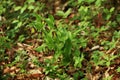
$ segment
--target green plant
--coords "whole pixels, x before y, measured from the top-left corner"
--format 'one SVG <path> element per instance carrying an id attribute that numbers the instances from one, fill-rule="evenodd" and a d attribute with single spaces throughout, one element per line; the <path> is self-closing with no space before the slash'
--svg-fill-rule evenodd
<path id="1" fill-rule="evenodd" d="M 118 67 L 117 70 L 117 72 L 120 72 L 120 67 Z"/>
<path id="2" fill-rule="evenodd" d="M 105 53 L 98 51 L 94 51 L 92 57 L 91 56 L 92 60 L 96 66 L 100 65 L 105 66 L 110 66 L 113 62 L 112 61 L 119 56 L 115 55 L 109 55 Z"/>
<path id="3" fill-rule="evenodd" d="M 112 74 L 111 76 L 109 76 L 105 78 L 102 79 L 104 80 L 111 80 L 113 76 Z"/>
<path id="4" fill-rule="evenodd" d="M 21 69 L 20 72 L 25 73 L 25 71 L 27 67 L 28 63 L 28 58 L 29 60 L 28 56 L 25 51 L 21 50 L 17 51 L 17 52 L 14 56 L 13 54 L 14 58 L 14 60 L 9 64 L 5 65 L 7 66 L 11 66 L 9 67 L 15 66 L 20 68 Z"/>
<path id="5" fill-rule="evenodd" d="M 0 57 L 1 57 L 0 61 L 3 61 L 7 59 L 7 55 L 5 54 L 5 50 L 11 48 L 10 44 L 10 40 L 6 37 L 3 36 L 3 38 L 1 35 L 0 40 L 0 44 L 1 42 L 0 47 Z"/>
<path id="6" fill-rule="evenodd" d="M 72 6 L 77 6 L 79 14 L 77 16 L 73 17 L 73 20 L 76 19 L 80 20 L 79 25 L 67 24 L 65 24 L 63 20 L 62 22 L 61 20 L 65 18 L 67 18 L 71 11 L 71 9 L 69 9 L 65 12 L 61 11 L 58 11 L 56 15 L 61 16 L 62 16 L 62 19 L 60 20 L 59 19 L 58 24 L 55 24 L 55 20 L 53 16 L 51 15 L 48 16 L 48 18 L 44 18 L 40 16 L 36 15 L 36 19 L 35 22 L 37 23 L 32 23 L 38 31 L 42 32 L 43 44 L 37 47 L 35 50 L 39 52 L 45 52 L 54 51 L 54 57 L 50 60 L 47 62 L 57 63 L 57 62 L 60 57 L 62 65 L 67 66 L 71 65 L 70 64 L 76 68 L 82 68 L 82 63 L 85 59 L 86 55 L 85 52 L 80 50 L 81 48 L 85 49 L 87 47 L 88 43 L 89 40 L 92 39 L 97 43 L 94 44 L 100 44 L 99 41 L 100 40 L 99 38 L 101 33 L 110 29 L 110 27 L 106 27 L 112 24 L 112 23 L 109 22 L 109 25 L 108 23 L 100 24 L 100 26 L 92 21 L 92 19 L 94 19 L 97 17 L 99 19 L 98 14 L 99 16 L 101 12 L 102 11 L 102 17 L 104 16 L 103 20 L 110 20 L 111 17 L 114 10 L 114 8 L 112 8 L 109 10 L 105 8 L 104 10 L 104 7 L 102 3 L 102 2 L 106 2 L 103 0 L 104 1 L 96 0 L 98 1 L 92 0 L 86 1 L 78 0 L 79 4 L 76 3 Z M 110 66 L 112 62 L 117 56 L 112 55 L 112 56 L 102 53 L 104 52 L 98 51 L 93 51 L 92 57 L 92 60 L 97 67 L 99 65 Z M 115 39 L 113 38 L 112 37 L 112 41 L 103 41 L 102 44 L 107 49 L 111 49 L 115 48 L 117 43 Z M 47 73 L 51 72 L 48 69 Z M 96 23 L 98 23 L 102 22 L 98 20 L 98 22 Z M 94 3 L 96 5 L 90 5 Z M 87 6 L 83 4 L 87 4 L 89 6 Z M 71 0 L 72 1 L 68 3 L 70 3 L 73 1 Z M 36 22 L 40 21 L 39 22 L 39 23 Z M 56 68 L 55 70 L 57 70 Z M 103 9 L 103 12 L 102 10 Z M 71 20 L 72 22 L 72 19 Z M 100 27 L 97 27 L 98 26 Z"/>
<path id="7" fill-rule="evenodd" d="M 8 37 L 14 41 L 22 42 L 26 39 L 31 37 L 30 36 L 31 32 L 29 30 L 31 29 L 30 26 L 27 26 L 32 20 L 33 17 L 32 14 L 42 11 L 43 7 L 44 9 L 44 4 L 37 2 L 34 1 L 36 0 L 27 0 L 22 4 L 24 5 L 18 5 L 14 0 L 13 2 L 11 0 L 7 1 L 3 1 L 0 3 L 4 5 L 1 6 L 2 10 L 0 14 L 2 14 L 4 19 L 6 19 L 0 24 L 3 25 L 4 25 L 6 29 L 4 32 L 6 33 L 7 37 Z M 36 4 L 33 4 L 34 3 Z"/>

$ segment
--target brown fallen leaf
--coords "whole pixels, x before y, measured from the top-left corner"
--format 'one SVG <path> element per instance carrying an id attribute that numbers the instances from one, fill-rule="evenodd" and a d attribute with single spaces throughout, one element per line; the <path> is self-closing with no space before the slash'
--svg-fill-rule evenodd
<path id="1" fill-rule="evenodd" d="M 17 68 L 15 71 L 17 74 L 20 70 L 20 68 Z"/>
<path id="2" fill-rule="evenodd" d="M 44 57 L 44 59 L 52 59 L 54 57 L 52 56 L 48 56 Z"/>
<path id="3" fill-rule="evenodd" d="M 101 46 L 97 45 L 93 47 L 89 50 L 91 51 L 99 49 L 100 47 Z"/>
<path id="4" fill-rule="evenodd" d="M 42 74 L 42 72 L 38 69 L 32 69 L 31 71 L 30 69 L 28 73 L 31 74 Z"/>
<path id="5" fill-rule="evenodd" d="M 10 68 L 8 67 L 6 67 L 3 71 L 4 75 L 5 73 L 9 73 L 10 72 Z"/>
<path id="6" fill-rule="evenodd" d="M 10 71 L 14 71 L 16 68 L 16 66 L 12 66 L 10 69 Z"/>
<path id="7" fill-rule="evenodd" d="M 9 73 L 11 74 L 9 75 L 15 75 L 15 71 L 13 71 Z"/>
<path id="8" fill-rule="evenodd" d="M 44 74 L 34 73 L 36 74 L 31 74 L 30 77 L 35 78 L 40 78 L 44 77 Z"/>

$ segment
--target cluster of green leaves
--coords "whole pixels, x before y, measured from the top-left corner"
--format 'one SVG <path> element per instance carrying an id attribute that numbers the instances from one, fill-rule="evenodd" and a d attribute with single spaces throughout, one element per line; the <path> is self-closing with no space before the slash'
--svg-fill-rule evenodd
<path id="1" fill-rule="evenodd" d="M 71 9 L 68 9 L 66 12 L 62 11 L 58 11 L 56 15 L 61 16 L 62 16 L 63 19 L 61 19 L 58 23 L 56 27 L 55 22 L 53 16 L 49 15 L 48 18 L 43 19 L 45 20 L 41 20 L 41 17 L 36 17 L 37 19 L 35 20 L 39 20 L 40 23 L 41 22 L 39 26 L 35 26 L 38 27 L 41 25 L 43 27 L 38 29 L 41 30 L 42 28 L 44 43 L 40 46 L 35 49 L 40 52 L 43 51 L 49 51 L 54 50 L 54 58 L 50 61 L 49 59 L 50 64 L 52 65 L 50 69 L 48 65 L 47 70 L 46 68 L 47 73 L 55 72 L 54 74 L 56 74 L 57 73 L 53 70 L 57 69 L 56 70 L 59 68 L 53 64 L 58 60 L 59 56 L 61 58 L 62 56 L 61 64 L 59 65 L 64 66 L 69 66 L 70 64 L 74 66 L 76 68 L 82 68 L 82 62 L 86 59 L 85 56 L 89 54 L 80 50 L 81 48 L 84 49 L 86 48 L 88 43 L 90 39 L 94 39 L 92 40 L 96 42 L 95 43 L 93 46 L 97 45 L 102 45 L 105 49 L 110 50 L 108 49 L 113 49 L 116 47 L 116 43 L 117 45 L 119 40 L 118 36 L 116 41 L 114 38 L 115 36 L 119 35 L 119 31 L 115 31 L 115 35 L 112 37 L 112 41 L 106 40 L 99 43 L 98 44 L 100 33 L 101 33 L 110 29 L 111 29 L 113 23 L 110 20 L 114 10 L 114 7 L 108 9 L 104 7 L 105 5 L 101 3 L 105 3 L 105 1 L 100 0 L 94 1 L 96 0 L 92 0 L 86 1 L 78 0 L 78 5 L 77 2 L 73 2 L 75 4 L 72 6 L 77 6 L 78 8 L 78 16 L 73 17 L 73 20 L 80 20 L 80 25 L 77 25 L 65 24 L 62 20 L 65 18 L 67 18 L 71 11 Z M 101 51 L 93 51 L 92 55 L 91 60 L 96 66 L 100 65 L 105 66 L 110 66 L 113 60 L 119 56 L 106 54 Z M 106 23 L 102 26 L 100 28 L 96 28 L 96 27 L 92 21 L 99 13 L 103 13 L 106 22 L 108 19 L 108 23 Z M 46 21 L 45 22 L 42 24 L 42 21 Z M 89 6 L 85 6 L 86 3 Z M 71 3 L 72 1 L 72 0 L 70 1 Z M 45 25 L 44 27 L 43 24 Z M 55 67 L 52 67 L 53 66 Z"/>
<path id="2" fill-rule="evenodd" d="M 115 58 L 119 57 L 119 55 L 107 54 L 106 51 L 108 50 L 112 50 L 118 48 L 117 45 L 119 44 L 120 38 L 120 31 L 115 30 L 117 25 L 116 21 L 111 21 L 112 14 L 113 16 L 114 14 L 114 6 L 109 9 L 105 7 L 106 0 L 76 0 L 78 1 L 70 0 L 68 2 L 68 6 L 73 7 L 65 11 L 59 11 L 55 14 L 58 16 L 62 16 L 60 20 L 55 20 L 54 16 L 49 14 L 48 13 L 48 17 L 44 17 L 46 16 L 41 12 L 43 11 L 45 6 L 44 4 L 34 0 L 27 0 L 22 4 L 15 4 L 17 3 L 11 0 L 7 1 L 5 1 L 4 0 L 0 2 L 3 5 L 0 5 L 0 17 L 4 18 L 3 22 L 0 22 L 0 27 L 3 31 L 0 32 L 0 35 L 4 35 L 0 37 L 0 57 L 1 57 L 0 61 L 6 59 L 5 54 L 5 50 L 10 47 L 11 43 L 15 44 L 18 42 L 24 42 L 25 39 L 34 39 L 32 38 L 42 39 L 43 43 L 41 45 L 34 49 L 39 52 L 45 52 L 43 53 L 48 54 L 50 53 L 47 53 L 52 51 L 54 53 L 53 58 L 49 60 L 49 59 L 45 61 L 45 74 L 50 76 L 54 78 L 58 77 L 63 80 L 64 79 L 68 79 L 70 76 L 65 72 L 69 70 L 70 69 L 66 69 L 72 66 L 75 70 L 79 70 L 84 68 L 83 63 L 86 61 L 87 67 L 85 67 L 87 73 L 88 69 L 87 68 L 93 66 L 105 66 L 109 67 L 112 63 L 113 65 L 115 63 L 113 62 Z M 21 72 L 24 72 L 25 68 L 25 64 L 29 61 L 27 60 L 22 60 L 19 58 L 24 57 L 24 59 L 26 59 L 26 55 L 24 54 L 28 54 L 24 51 L 19 51 L 15 57 L 15 59 L 12 63 L 7 66 L 11 66 L 17 63 L 23 63 L 23 65 L 19 65 L 20 68 L 21 66 Z M 83 80 L 86 79 L 84 73 L 85 72 L 80 71 L 73 73 L 73 78 L 76 80 L 80 77 L 83 77 Z M 68 24 L 66 24 L 64 20 L 67 19 L 70 14 L 74 8 L 77 8 L 77 12 L 76 12 L 74 17 L 70 19 Z M 89 48 L 96 46 L 97 45 L 101 45 L 104 49 L 104 51 L 97 50 L 89 51 L 87 53 L 86 49 Z M 97 25 L 94 20 L 96 20 L 94 19 L 98 18 L 98 22 L 105 22 L 101 26 L 97 27 Z M 101 13 L 102 13 L 103 21 L 99 21 L 99 17 L 96 17 Z M 80 20 L 79 21 L 76 25 L 72 23 L 76 20 Z M 36 59 L 36 58 L 32 61 L 36 63 L 38 62 L 39 63 Z M 105 37 L 105 39 L 101 39 L 101 35 Z M 107 38 L 109 33 L 110 33 L 110 39 Z M 111 32 L 107 32 L 112 29 L 114 30 Z M 91 63 L 94 65 L 89 66 L 87 64 L 91 64 Z M 119 17 L 117 17 L 117 21 L 119 21 Z M 60 68 L 64 66 L 64 67 L 65 68 L 61 69 Z M 119 72 L 119 68 L 118 67 L 117 72 Z M 90 44 L 90 41 L 92 41 L 92 44 Z"/>
<path id="3" fill-rule="evenodd" d="M 29 30 L 29 26 L 26 26 L 31 22 L 32 14 L 34 13 L 38 13 L 43 10 L 44 5 L 38 2 L 37 1 L 36 4 L 32 4 L 36 2 L 35 1 L 36 0 L 26 0 L 23 4 L 19 5 L 14 1 L 10 0 L 8 1 L 1 1 L 2 6 L 1 4 L 2 11 L 1 9 L 1 18 L 2 16 L 6 19 L 2 22 L 1 21 L 1 25 L 4 25 L 5 27 L 5 32 L 7 37 L 8 35 L 8 38 L 13 39 L 14 42 L 16 40 L 20 42 L 24 41 L 24 39 L 28 37 L 30 33 Z"/>
<path id="4" fill-rule="evenodd" d="M 26 51 L 19 51 L 15 53 L 11 52 L 12 47 L 14 47 L 15 46 L 17 42 L 24 42 L 25 39 L 32 38 L 32 32 L 30 31 L 31 29 L 31 27 L 27 24 L 31 23 L 32 20 L 34 20 L 32 15 L 35 13 L 40 13 L 44 7 L 44 4 L 37 2 L 34 1 L 36 0 L 26 0 L 26 1 L 22 3 L 22 0 L 20 3 L 16 1 L 11 0 L 7 1 L 6 0 L 2 0 L 1 2 L 0 0 L 0 58 L 1 56 L 0 61 L 0 70 L 1 74 L 0 75 L 0 79 L 4 79 L 9 77 L 11 76 L 1 76 L 3 75 L 2 73 L 3 69 L 7 66 L 11 66 L 10 67 L 15 65 L 18 64 L 21 69 L 21 73 L 25 72 L 26 68 L 26 65 L 28 61 L 26 58 L 26 53 L 27 55 Z M 5 66 L 1 65 L 1 64 L 5 62 L 9 62 L 10 57 L 7 53 L 7 52 L 11 54 L 11 57 L 12 55 L 14 59 L 12 59 L 13 61 L 9 64 L 3 65 Z"/>

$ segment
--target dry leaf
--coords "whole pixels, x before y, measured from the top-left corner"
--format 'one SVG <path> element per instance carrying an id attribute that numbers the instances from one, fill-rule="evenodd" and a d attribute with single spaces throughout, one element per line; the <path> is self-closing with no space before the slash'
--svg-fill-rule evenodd
<path id="1" fill-rule="evenodd" d="M 6 67 L 3 71 L 3 73 L 9 73 L 10 72 L 10 68 L 8 67 Z"/>

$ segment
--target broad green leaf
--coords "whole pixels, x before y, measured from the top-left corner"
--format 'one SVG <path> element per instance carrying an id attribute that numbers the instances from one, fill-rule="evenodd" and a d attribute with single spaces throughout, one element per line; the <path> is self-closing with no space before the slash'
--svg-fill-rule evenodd
<path id="1" fill-rule="evenodd" d="M 64 64 L 68 64 L 71 60 L 71 55 L 72 43 L 70 39 L 68 38 L 65 43 L 63 49 L 63 62 Z"/>
<path id="2" fill-rule="evenodd" d="M 16 11 L 17 11 L 21 9 L 23 7 L 20 6 L 18 6 L 13 9 Z"/>
<path id="3" fill-rule="evenodd" d="M 87 0 L 85 1 L 89 3 L 89 4 L 94 2 L 96 0 Z"/>
<path id="4" fill-rule="evenodd" d="M 7 9 L 5 8 L 1 5 L 0 6 L 0 15 Z"/>
<path id="5" fill-rule="evenodd" d="M 119 23 L 120 21 L 120 13 L 119 15 L 118 13 L 116 18 Z"/>
<path id="6" fill-rule="evenodd" d="M 27 0 L 28 4 L 29 3 L 35 2 L 35 0 Z"/>
<path id="7" fill-rule="evenodd" d="M 68 16 L 71 12 L 71 8 L 69 8 L 65 13 L 63 17 L 63 18 L 67 18 Z"/>
<path id="8" fill-rule="evenodd" d="M 45 44 L 41 44 L 43 45 L 39 46 L 36 48 L 34 49 L 38 52 L 41 52 L 45 49 L 46 45 Z"/>
<path id="9" fill-rule="evenodd" d="M 68 32 L 68 36 L 71 41 L 73 37 L 72 38 L 72 34 L 69 30 Z"/>
<path id="10" fill-rule="evenodd" d="M 35 7 L 33 5 L 29 5 L 28 8 L 29 10 L 33 10 Z"/>
<path id="11" fill-rule="evenodd" d="M 82 56 L 75 56 L 74 59 L 75 61 L 74 66 L 76 67 L 80 67 L 81 69 L 82 65 L 82 61 L 84 60 L 84 56 L 82 52 L 81 55 Z"/>
<path id="12" fill-rule="evenodd" d="M 50 21 L 54 23 L 54 17 L 51 15 L 49 15 L 49 19 L 52 20 Z"/>
<path id="13" fill-rule="evenodd" d="M 50 28 L 53 28 L 54 26 L 54 22 L 52 21 L 48 18 L 47 20 L 46 18 L 46 22 Z"/>
<path id="14" fill-rule="evenodd" d="M 78 0 L 79 5 L 80 4 L 84 2 L 84 0 Z"/>
<path id="15" fill-rule="evenodd" d="M 106 20 L 109 20 L 111 18 L 111 14 L 107 14 Z"/>
<path id="16" fill-rule="evenodd" d="M 20 20 L 15 20 L 11 23 L 18 23 L 19 21 Z"/>
<path id="17" fill-rule="evenodd" d="M 38 20 L 38 22 L 42 20 L 43 19 L 45 18 L 41 17 L 41 15 L 34 13 L 32 13 L 32 17 L 33 15 L 36 19 L 37 22 Z"/>
<path id="18" fill-rule="evenodd" d="M 27 5 L 24 5 L 21 9 L 20 13 L 22 13 L 27 9 Z"/>
<path id="19" fill-rule="evenodd" d="M 120 31 L 115 31 L 114 34 L 114 36 L 112 37 L 116 38 L 120 38 Z"/>
<path id="20" fill-rule="evenodd" d="M 24 35 L 20 35 L 18 39 L 19 42 L 23 42 L 25 40 L 25 36 Z"/>
<path id="21" fill-rule="evenodd" d="M 118 71 L 120 74 L 120 67 L 118 67 L 117 69 L 117 73 Z"/>
<path id="22" fill-rule="evenodd" d="M 40 30 L 43 28 L 43 24 L 40 22 L 37 22 L 33 23 L 33 25 L 35 28 L 36 29 L 39 31 Z"/>
<path id="23" fill-rule="evenodd" d="M 101 7 L 102 0 L 96 0 L 95 5 L 99 7 L 100 5 Z"/>
<path id="24" fill-rule="evenodd" d="M 110 12 L 113 12 L 115 9 L 113 6 L 110 10 Z"/>
<path id="25" fill-rule="evenodd" d="M 111 63 L 112 62 L 108 61 L 106 63 L 107 67 L 109 67 Z"/>
<path id="26" fill-rule="evenodd" d="M 64 12 L 62 11 L 57 11 L 56 15 L 60 16 L 64 16 Z"/>
<path id="27" fill-rule="evenodd" d="M 65 12 L 61 11 L 57 11 L 56 15 L 61 16 L 64 18 L 67 18 L 68 16 L 71 12 L 71 8 L 70 8 Z"/>
<path id="28" fill-rule="evenodd" d="M 16 30 L 22 26 L 22 22 L 18 22 L 17 26 L 14 28 Z"/>

